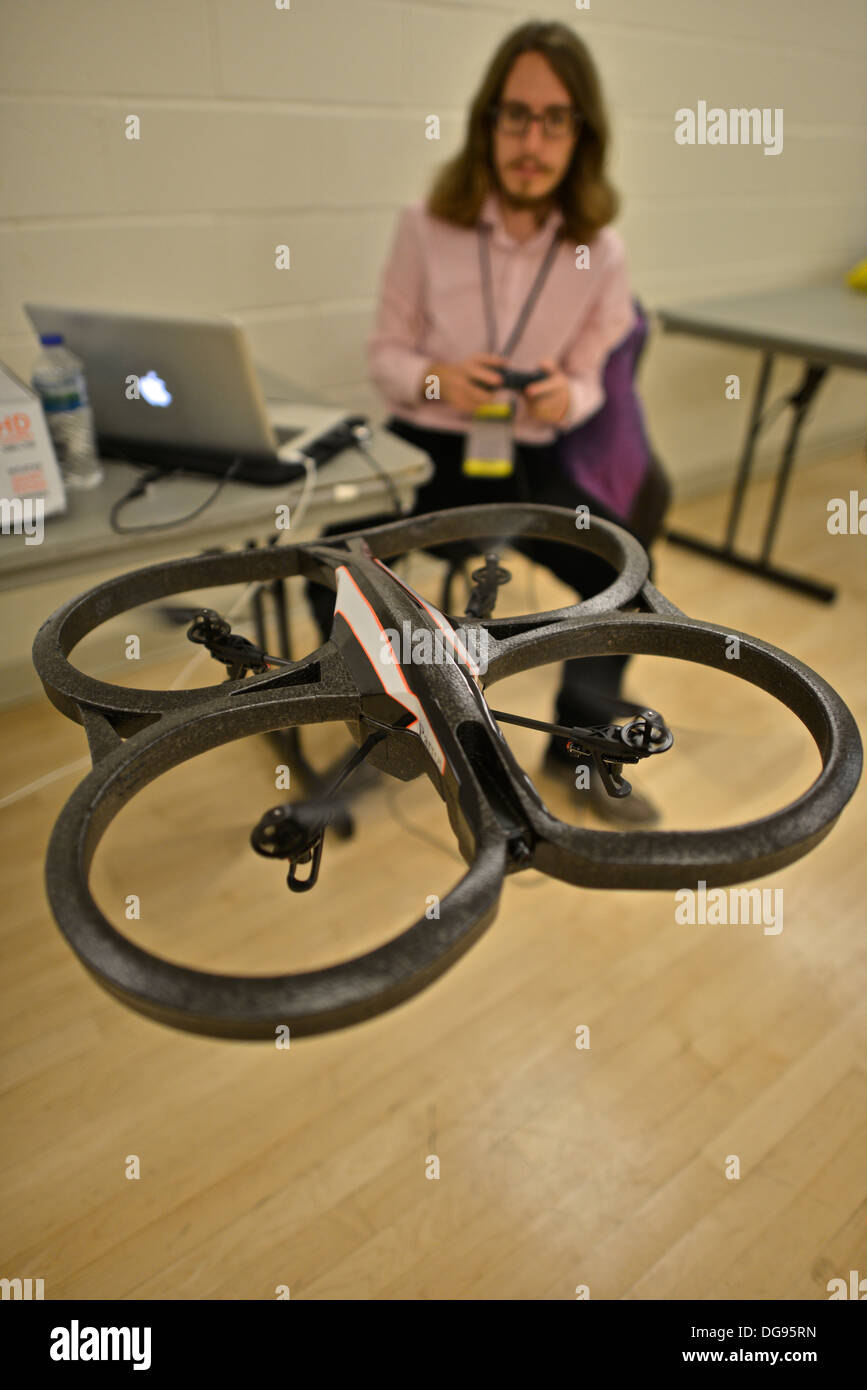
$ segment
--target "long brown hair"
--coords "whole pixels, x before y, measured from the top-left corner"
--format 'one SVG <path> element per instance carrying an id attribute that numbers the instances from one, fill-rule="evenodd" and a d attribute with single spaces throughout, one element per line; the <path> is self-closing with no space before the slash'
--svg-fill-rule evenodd
<path id="1" fill-rule="evenodd" d="M 554 195 L 565 219 L 559 235 L 587 245 L 598 230 L 616 218 L 621 198 L 607 178 L 604 164 L 611 135 L 597 70 L 587 47 L 573 31 L 559 22 L 529 21 L 507 35 L 493 57 L 470 109 L 465 145 L 438 173 L 426 203 L 429 214 L 465 228 L 475 225 L 486 196 L 498 186 L 493 158 L 491 108 L 496 106 L 515 59 L 524 52 L 539 52 L 561 80 L 582 120 L 572 159 Z"/>

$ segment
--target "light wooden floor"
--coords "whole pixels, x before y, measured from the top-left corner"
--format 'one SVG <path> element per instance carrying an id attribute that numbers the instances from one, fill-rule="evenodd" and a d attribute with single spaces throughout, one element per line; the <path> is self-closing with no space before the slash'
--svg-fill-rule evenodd
<path id="1" fill-rule="evenodd" d="M 0 1275 L 44 1278 L 46 1298 L 269 1299 L 285 1284 L 294 1298 L 407 1299 L 571 1299 L 584 1283 L 594 1299 L 826 1298 L 829 1278 L 867 1271 L 867 1090 L 864 1010 L 864 784 L 828 840 L 763 886 L 784 888 L 784 929 L 676 925 L 672 893 L 587 892 L 528 874 L 507 882 L 498 919 L 480 943 L 425 994 L 373 1022 L 277 1051 L 272 1045 L 212 1041 L 164 1029 L 122 1008 L 91 982 L 59 935 L 42 895 L 42 863 L 49 830 L 79 773 L 3 811 L 3 1124 Z M 215 970 L 262 972 L 329 963 L 390 938 L 462 874 L 444 812 L 427 781 L 372 787 L 356 839 L 327 844 L 320 888 L 306 900 L 287 893 L 284 868 L 261 861 L 248 847 L 249 830 L 275 797 L 272 753 L 262 738 L 217 749 L 151 785 L 115 821 L 96 855 L 92 882 L 103 911 L 158 953 Z M 827 535 L 827 499 L 867 490 L 863 460 L 853 453 L 797 474 L 776 557 L 840 584 L 840 599 L 830 608 L 660 543 L 656 583 L 686 612 L 761 636 L 815 666 L 865 724 L 865 538 Z M 819 757 L 799 723 L 769 697 L 718 672 L 644 656 L 633 662 L 628 689 L 663 711 L 678 733 L 675 749 L 647 765 L 639 782 L 663 805 L 667 828 L 747 821 L 789 801 L 813 780 Z M 83 733 L 44 701 L 0 716 L 4 755 L 0 796 L 87 752 Z M 550 718 L 555 668 L 496 685 L 494 704 Z M 557 583 L 516 563 L 508 602 L 513 612 L 556 601 Z M 713 497 L 677 507 L 673 519 L 719 536 L 724 502 Z M 507 733 L 533 777 L 545 736 Z M 177 665 L 135 673 L 139 684 L 166 685 L 190 653 L 181 634 Z M 550 809 L 574 817 L 568 791 L 538 777 Z M 123 924 L 123 897 L 141 895 L 142 921 Z M 343 742 L 345 730 L 317 728 L 316 750 Z M 575 1050 L 575 1028 L 590 1025 L 591 1049 Z M 128 1154 L 140 1156 L 141 1180 L 124 1178 Z M 725 1179 L 727 1156 L 740 1157 L 741 1179 Z M 440 1180 L 424 1177 L 429 1154 L 440 1157 Z M 420 563 L 410 576 L 423 587 L 432 573 Z"/>

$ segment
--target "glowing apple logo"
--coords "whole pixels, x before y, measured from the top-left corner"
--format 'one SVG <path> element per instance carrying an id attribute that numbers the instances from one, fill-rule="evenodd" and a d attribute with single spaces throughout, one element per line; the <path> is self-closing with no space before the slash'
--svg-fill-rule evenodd
<path id="1" fill-rule="evenodd" d="M 139 389 L 141 397 L 151 406 L 166 407 L 171 404 L 173 397 L 167 389 L 163 380 L 152 370 L 139 379 Z"/>

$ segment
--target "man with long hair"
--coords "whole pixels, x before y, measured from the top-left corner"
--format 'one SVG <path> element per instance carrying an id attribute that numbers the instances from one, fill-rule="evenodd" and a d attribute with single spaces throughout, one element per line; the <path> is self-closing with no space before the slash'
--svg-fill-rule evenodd
<path id="1" fill-rule="evenodd" d="M 605 173 L 609 134 L 598 74 L 585 44 L 564 24 L 533 21 L 511 32 L 496 51 L 471 107 L 464 146 L 439 172 L 429 196 L 402 210 L 381 283 L 376 323 L 368 345 L 370 375 L 391 407 L 387 428 L 430 454 L 436 474 L 416 495 L 416 514 L 456 506 L 529 499 L 572 507 L 589 500 L 592 511 L 622 523 L 624 517 L 581 494 L 559 468 L 555 439 L 593 416 L 606 400 L 602 374 L 611 350 L 632 332 L 636 319 L 622 239 L 611 226 L 620 202 Z M 556 722 L 569 726 L 609 722 L 615 715 L 625 656 L 568 660 L 557 701 Z M 509 452 L 496 469 L 468 468 L 468 444 L 479 409 L 504 400 L 501 371 L 505 367 L 546 374 L 516 393 Z M 588 552 L 516 537 L 513 544 L 587 598 L 613 582 L 611 566 Z M 637 792 L 622 800 L 609 797 L 586 759 L 588 793 L 595 809 L 607 818 L 648 825 L 658 818 L 652 804 Z M 546 770 L 575 773 L 563 739 L 551 739 L 545 758 Z M 326 590 L 308 589 L 324 633 L 328 631 L 331 604 Z M 626 480 L 634 495 L 642 480 Z M 653 537 L 635 530 L 646 545 Z"/>

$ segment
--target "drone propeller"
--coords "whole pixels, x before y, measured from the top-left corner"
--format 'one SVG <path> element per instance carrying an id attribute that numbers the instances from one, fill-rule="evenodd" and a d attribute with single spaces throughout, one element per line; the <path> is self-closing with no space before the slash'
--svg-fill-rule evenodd
<path id="1" fill-rule="evenodd" d="M 228 679 L 242 678 L 250 671 L 258 675 L 278 666 L 288 666 L 292 664 L 289 660 L 266 652 L 243 636 L 232 632 L 230 622 L 215 610 L 202 606 L 161 605 L 152 606 L 155 612 L 174 626 L 189 624 L 187 634 L 190 641 L 205 646 L 212 658 L 226 665 Z"/>
<path id="2" fill-rule="evenodd" d="M 485 554 L 485 562 L 483 566 L 471 572 L 474 585 L 468 600 L 465 615 L 479 619 L 490 617 L 495 606 L 498 588 L 511 580 L 511 572 L 499 565 L 499 555 L 493 551 Z"/>
<path id="3" fill-rule="evenodd" d="M 568 727 L 524 717 L 491 708 L 491 715 L 500 721 L 549 733 L 566 738 L 566 751 L 577 759 L 591 756 L 609 795 L 622 798 L 632 792 L 631 784 L 621 776 L 623 762 L 634 763 L 651 755 L 666 751 L 673 745 L 674 737 L 657 711 L 648 708 L 639 712 L 625 724 L 603 724 L 586 727 Z"/>
<path id="4" fill-rule="evenodd" d="M 214 660 L 225 663 L 229 680 L 245 677 L 248 670 L 257 674 L 263 673 L 275 666 L 292 666 L 292 661 L 266 653 L 243 636 L 232 632 L 230 623 L 213 609 L 202 607 L 191 611 L 194 615 L 192 623 L 187 632 L 188 640 L 205 646 Z"/>
<path id="5" fill-rule="evenodd" d="M 369 754 L 389 733 L 404 730 L 412 719 L 412 714 L 406 714 L 394 725 L 385 725 L 374 719 L 367 720 L 377 726 L 341 768 L 325 794 L 299 802 L 281 804 L 264 813 L 251 833 L 250 841 L 254 850 L 265 857 L 290 860 L 287 884 L 291 891 L 307 891 L 314 886 L 318 878 L 325 832 L 334 817 L 344 811 L 343 803 L 333 795 Z M 298 878 L 297 865 L 311 864 L 307 878 Z"/>
<path id="6" fill-rule="evenodd" d="M 287 859 L 291 862 L 286 882 L 292 891 L 307 891 L 315 885 L 318 877 L 325 832 L 333 817 L 343 809 L 341 801 L 328 797 L 321 797 L 301 802 L 279 805 L 265 812 L 251 833 L 250 842 L 255 851 L 266 858 Z M 307 878 L 299 878 L 297 871 L 298 864 L 311 864 Z"/>

